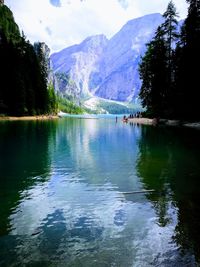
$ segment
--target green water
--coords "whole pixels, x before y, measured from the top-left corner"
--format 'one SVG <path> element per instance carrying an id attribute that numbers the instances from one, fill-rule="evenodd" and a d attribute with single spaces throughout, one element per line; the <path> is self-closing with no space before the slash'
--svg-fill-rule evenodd
<path id="1" fill-rule="evenodd" d="M 105 119 L 89 120 L 68 118 L 56 121 L 34 122 L 0 122 L 0 266 L 18 267 L 47 267 L 108 267 L 115 266 L 119 267 L 180 266 L 199 266 L 200 258 L 200 144 L 199 131 L 190 129 L 162 128 L 124 124 L 119 120 Z M 145 190 L 154 189 L 154 193 L 126 195 L 121 192 Z"/>

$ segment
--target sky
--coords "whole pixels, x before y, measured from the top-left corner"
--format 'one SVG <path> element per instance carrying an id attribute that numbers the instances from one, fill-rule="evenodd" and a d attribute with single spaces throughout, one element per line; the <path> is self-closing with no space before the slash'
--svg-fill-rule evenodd
<path id="1" fill-rule="evenodd" d="M 122 26 L 129 20 L 151 13 L 159 13 L 163 14 L 166 9 L 169 0 L 16 0 L 5 0 L 5 4 L 11 9 L 14 15 L 15 19 L 21 30 L 23 30 L 28 40 L 32 43 L 36 41 L 45 42 L 50 48 L 53 53 L 71 45 L 79 43 L 89 36 L 99 34 L 105 34 L 109 38 L 119 31 Z M 180 19 L 186 18 L 187 13 L 187 5 L 185 0 L 174 0 Z"/>

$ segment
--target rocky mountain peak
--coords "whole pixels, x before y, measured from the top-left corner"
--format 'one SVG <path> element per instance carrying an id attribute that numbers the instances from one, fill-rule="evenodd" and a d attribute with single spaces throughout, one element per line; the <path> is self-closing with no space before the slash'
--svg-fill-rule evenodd
<path id="1" fill-rule="evenodd" d="M 67 48 L 57 53 L 53 54 L 51 58 L 53 63 L 54 72 L 63 74 L 67 75 L 67 81 L 73 81 L 73 91 L 75 90 L 75 96 L 80 97 L 90 95 L 94 95 L 113 100 L 126 101 L 133 101 L 138 95 L 140 89 L 141 83 L 138 72 L 138 64 L 146 49 L 146 43 L 148 43 L 153 36 L 157 27 L 162 23 L 163 18 L 160 14 L 156 13 L 131 20 L 124 25 L 119 32 L 114 35 L 109 41 L 105 35 L 97 35 L 89 37 L 79 44 Z M 61 92 L 72 92 L 67 82 L 61 81 Z"/>
<path id="2" fill-rule="evenodd" d="M 53 63 L 53 66 L 55 73 L 59 73 L 63 75 L 58 75 L 58 77 L 63 77 L 59 84 L 62 85 L 60 89 L 63 93 L 72 95 L 72 91 L 69 87 L 69 80 L 71 85 L 73 80 L 73 89 L 74 93 L 73 98 L 76 97 L 81 98 L 79 97 L 90 95 L 89 85 L 89 81 L 91 72 L 95 69 L 95 65 L 101 56 L 105 47 L 106 47 L 108 41 L 105 35 L 97 35 L 86 38 L 83 42 L 78 45 L 71 46 L 57 53 L 53 54 L 51 58 Z M 63 73 L 65 75 L 65 79 L 64 77 Z"/>
<path id="3" fill-rule="evenodd" d="M 91 47 L 93 48 L 98 47 L 103 45 L 103 46 L 107 44 L 108 40 L 106 36 L 102 34 L 98 35 L 96 35 L 88 37 L 82 42 L 82 46 Z"/>

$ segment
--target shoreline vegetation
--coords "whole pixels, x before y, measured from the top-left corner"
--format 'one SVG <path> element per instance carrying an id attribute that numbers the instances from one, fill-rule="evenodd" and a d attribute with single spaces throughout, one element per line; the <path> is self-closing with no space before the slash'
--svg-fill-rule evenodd
<path id="1" fill-rule="evenodd" d="M 178 19 L 178 13 L 172 0 L 171 0 L 168 5 L 163 17 L 163 23 L 159 25 L 152 39 L 146 46 L 146 51 L 139 64 L 139 72 L 142 83 L 139 95 L 142 106 L 146 108 L 146 114 L 151 117 L 156 118 L 168 118 L 171 120 L 177 120 L 186 126 L 193 127 L 199 127 L 197 123 L 191 124 L 185 122 L 199 122 L 200 118 L 199 99 L 198 95 L 199 91 L 199 72 L 200 52 L 200 0 L 187 0 L 188 6 L 188 12 L 187 17 L 183 20 L 181 25 Z"/>

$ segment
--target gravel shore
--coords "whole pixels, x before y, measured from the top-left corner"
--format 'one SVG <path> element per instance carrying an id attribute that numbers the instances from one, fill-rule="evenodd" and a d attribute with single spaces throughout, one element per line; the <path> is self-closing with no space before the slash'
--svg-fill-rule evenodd
<path id="1" fill-rule="evenodd" d="M 160 124 L 161 124 L 169 126 L 181 126 L 193 128 L 200 129 L 200 122 L 188 123 L 186 123 L 180 124 L 180 121 L 176 120 L 161 120 Z M 128 122 L 138 123 L 139 124 L 156 125 L 156 123 L 155 119 L 141 118 L 130 118 L 129 117 Z"/>
<path id="2" fill-rule="evenodd" d="M 45 120 L 56 119 L 60 118 L 56 115 L 40 115 L 38 116 L 24 116 L 20 117 L 6 116 L 2 116 L 0 117 L 0 121 L 16 121 L 21 120 L 19 121 L 34 120 Z"/>

